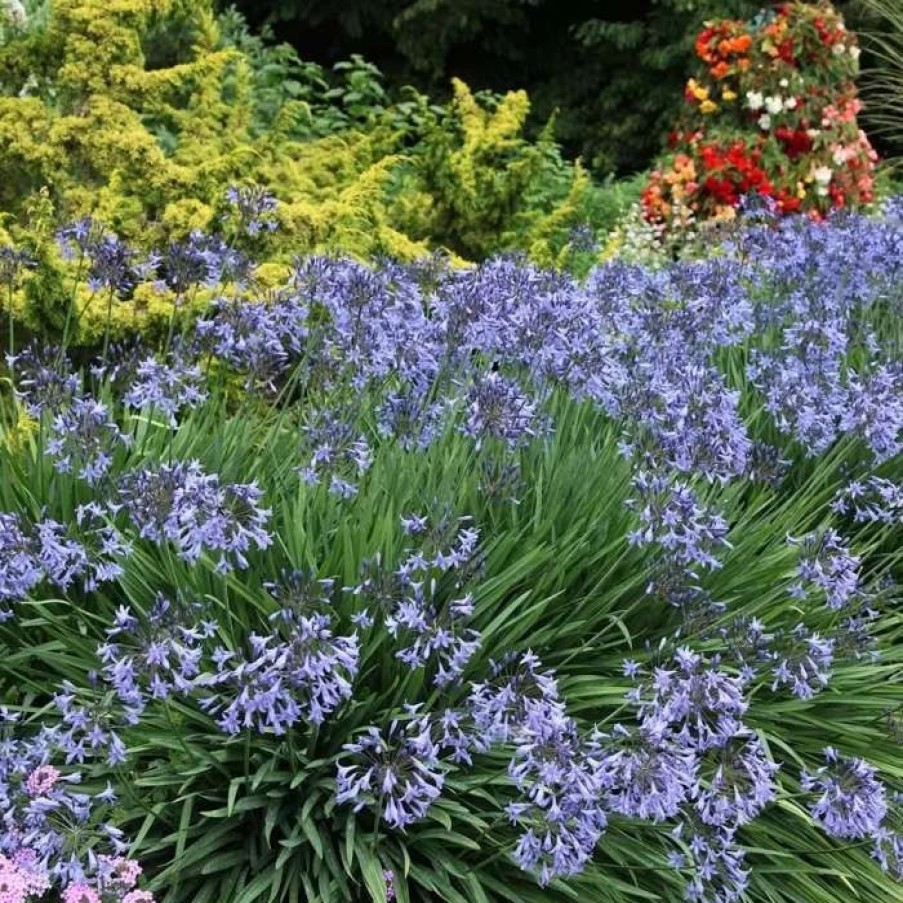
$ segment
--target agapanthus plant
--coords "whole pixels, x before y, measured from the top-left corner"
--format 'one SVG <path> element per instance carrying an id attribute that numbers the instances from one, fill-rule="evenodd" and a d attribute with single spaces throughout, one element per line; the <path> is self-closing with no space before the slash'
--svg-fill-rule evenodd
<path id="1" fill-rule="evenodd" d="M 264 300 L 248 282 L 161 350 L 122 346 L 78 371 L 61 350 L 24 349 L 11 357 L 10 419 L 0 418 L 0 584 L 0 693 L 39 739 L 14 804 L 32 789 L 32 814 L 77 771 L 89 796 L 110 800 L 109 825 L 130 834 L 153 891 L 181 901 L 414 899 L 559 901 L 575 893 L 609 903 L 640 893 L 668 900 L 845 900 L 851 883 L 877 900 L 897 892 L 900 830 L 895 735 L 900 674 L 896 494 L 903 400 L 898 392 L 901 216 L 893 204 L 876 220 L 850 215 L 819 223 L 756 217 L 720 246 L 718 258 L 649 269 L 614 261 L 579 281 L 507 258 L 462 271 L 305 259 Z M 104 866 L 98 853 L 53 892 L 97 903 L 142 903 L 132 865 Z M 205 244 L 197 235 L 166 272 L 187 292 L 201 275 Z M 20 833 L 3 828 L 0 871 L 21 896 Z M 8 442 L 7 423 L 24 416 L 34 425 L 27 443 Z M 242 198 L 246 220 L 270 215 L 265 199 Z M 43 822 L 34 843 L 58 843 Z"/>

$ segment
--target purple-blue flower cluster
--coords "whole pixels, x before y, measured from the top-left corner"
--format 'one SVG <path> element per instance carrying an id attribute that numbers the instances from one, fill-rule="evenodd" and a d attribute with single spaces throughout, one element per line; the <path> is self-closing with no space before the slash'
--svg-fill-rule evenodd
<path id="1" fill-rule="evenodd" d="M 810 810 L 816 822 L 830 835 L 843 839 L 859 840 L 874 837 L 884 821 L 888 808 L 886 787 L 877 779 L 876 769 L 862 759 L 841 756 L 834 748 L 825 749 L 825 764 L 813 773 L 804 771 L 801 777 L 802 788 L 812 799 Z"/>
<path id="2" fill-rule="evenodd" d="M 198 606 L 178 606 L 160 594 L 142 619 L 126 606 L 118 608 L 113 625 L 106 632 L 107 640 L 97 648 L 97 655 L 102 665 L 101 673 L 105 683 L 114 690 L 128 721 L 135 723 L 151 700 L 165 700 L 176 694 L 189 694 L 197 687 L 202 685 L 201 672 L 204 642 L 216 634 L 216 623 L 199 619 Z"/>
<path id="3" fill-rule="evenodd" d="M 89 397 L 78 397 L 54 419 L 46 445 L 45 453 L 53 458 L 55 469 L 60 473 L 73 473 L 93 486 L 100 482 L 109 472 L 117 446 L 127 445 L 130 437 L 122 433 L 105 404 Z"/>
<path id="4" fill-rule="evenodd" d="M 852 516 L 855 522 L 880 523 L 893 526 L 903 524 L 903 485 L 877 476 L 872 476 L 863 480 L 853 481 L 837 494 L 832 504 L 832 509 L 839 514 Z"/>
<path id="5" fill-rule="evenodd" d="M 178 358 L 167 364 L 151 356 L 139 363 L 128 390 L 123 397 L 123 402 L 127 407 L 145 412 L 150 416 L 157 415 L 164 417 L 172 428 L 177 425 L 179 412 L 184 408 L 195 408 L 206 399 L 207 395 L 201 370 L 197 363 L 190 363 Z"/>
<path id="6" fill-rule="evenodd" d="M 375 727 L 368 728 L 358 740 L 343 747 L 348 764 L 339 764 L 336 777 L 336 800 L 340 803 L 351 803 L 357 812 L 367 806 L 374 806 L 380 818 L 393 828 L 401 829 L 423 818 L 431 805 L 441 794 L 445 780 L 445 771 L 440 762 L 439 749 L 432 736 L 433 728 L 428 716 L 419 716 L 414 705 L 408 708 L 408 721 L 393 720 L 384 734 Z"/>
<path id="7" fill-rule="evenodd" d="M 260 506 L 262 491 L 254 484 L 222 484 L 218 475 L 206 473 L 198 461 L 164 464 L 126 472 L 119 481 L 117 499 L 142 539 L 173 543 L 181 557 L 190 563 L 197 562 L 202 554 L 219 554 L 217 569 L 227 571 L 235 566 L 246 567 L 249 549 L 266 549 L 273 540 L 266 528 L 270 512 Z"/>
<path id="8" fill-rule="evenodd" d="M 129 297 L 137 285 L 152 274 L 156 266 L 156 257 L 145 258 L 120 238 L 97 221 L 87 218 L 61 230 L 58 237 L 64 256 L 71 257 L 77 252 L 87 261 L 87 285 L 94 293 L 105 290 L 123 299 Z"/>
<path id="9" fill-rule="evenodd" d="M 298 723 L 321 724 L 346 700 L 351 698 L 359 664 L 359 641 L 356 632 L 345 635 L 336 633 L 336 619 L 330 597 L 333 587 L 332 580 L 316 581 L 303 572 L 295 572 L 268 586 L 268 590 L 280 607 L 269 617 L 272 633 L 268 635 L 251 634 L 248 638 L 249 654 L 220 647 L 211 654 L 217 670 L 209 682 L 216 691 L 202 701 L 205 710 L 216 713 L 220 727 L 231 735 L 248 728 L 282 735 Z"/>
<path id="10" fill-rule="evenodd" d="M 26 524 L 18 515 L 0 514 L 0 605 L 24 601 L 43 580 L 64 590 L 79 579 L 86 593 L 93 591 L 101 584 L 116 580 L 123 572 L 123 562 L 131 552 L 130 544 L 95 502 L 76 508 L 74 525 L 68 526 L 46 517 L 32 524 Z M 9 615 L 3 607 L 0 611 L 0 620 Z"/>

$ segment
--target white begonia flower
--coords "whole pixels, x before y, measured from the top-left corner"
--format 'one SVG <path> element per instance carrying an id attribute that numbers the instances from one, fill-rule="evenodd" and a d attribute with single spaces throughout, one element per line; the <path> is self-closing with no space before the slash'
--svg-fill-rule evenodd
<path id="1" fill-rule="evenodd" d="M 838 147 L 833 153 L 833 160 L 836 166 L 843 166 L 855 154 L 851 149 L 844 147 Z"/>
<path id="2" fill-rule="evenodd" d="M 860 56 L 861 52 L 860 47 L 854 45 L 849 48 L 849 52 L 852 58 L 857 62 Z"/>
<path id="3" fill-rule="evenodd" d="M 844 54 L 847 49 L 845 44 L 841 43 L 836 43 L 838 44 L 833 45 L 832 51 L 835 56 L 840 56 Z"/>
<path id="4" fill-rule="evenodd" d="M 833 172 L 829 166 L 821 166 L 813 169 L 812 174 L 815 181 L 821 185 L 826 186 L 831 180 Z"/>
<path id="5" fill-rule="evenodd" d="M 757 111 L 762 108 L 764 101 L 762 93 L 753 91 L 749 91 L 746 95 L 748 108 L 754 111 Z"/>
<path id="6" fill-rule="evenodd" d="M 781 87 L 786 88 L 789 86 L 789 82 L 787 78 L 782 78 L 779 83 Z"/>
<path id="7" fill-rule="evenodd" d="M 758 123 L 759 127 L 763 130 L 769 130 L 771 127 L 771 116 L 767 113 L 763 113 L 758 119 Z"/>
<path id="8" fill-rule="evenodd" d="M 810 128 L 807 132 L 808 137 L 813 140 L 817 138 L 821 133 L 820 129 Z"/>
<path id="9" fill-rule="evenodd" d="M 797 99 L 794 97 L 789 97 L 784 103 L 784 109 L 788 111 L 795 109 L 797 106 Z"/>
<path id="10" fill-rule="evenodd" d="M 778 95 L 774 96 L 769 96 L 764 99 L 765 108 L 769 114 L 775 115 L 779 113 L 783 110 L 783 99 Z"/>

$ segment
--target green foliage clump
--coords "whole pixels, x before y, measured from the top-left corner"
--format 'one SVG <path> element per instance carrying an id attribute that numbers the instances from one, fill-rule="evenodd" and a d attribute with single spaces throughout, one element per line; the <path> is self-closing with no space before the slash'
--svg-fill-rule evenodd
<path id="1" fill-rule="evenodd" d="M 866 69 L 862 83 L 866 117 L 870 132 L 887 142 L 888 147 L 899 178 L 903 156 L 903 6 L 894 0 L 859 0 L 872 17 L 861 33 L 864 48 L 871 53 L 877 64 Z"/>

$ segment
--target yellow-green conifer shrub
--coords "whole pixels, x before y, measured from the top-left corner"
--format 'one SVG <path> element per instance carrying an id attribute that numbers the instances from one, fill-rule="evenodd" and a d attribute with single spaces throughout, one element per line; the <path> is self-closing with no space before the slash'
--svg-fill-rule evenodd
<path id="1" fill-rule="evenodd" d="M 438 112 L 418 96 L 413 104 L 376 113 L 366 123 L 310 139 L 296 126 L 311 114 L 303 103 L 287 99 L 262 131 L 257 125 L 251 61 L 240 51 L 224 44 L 209 0 L 54 0 L 44 28 L 0 34 L 0 213 L 8 214 L 10 235 L 40 266 L 26 275 L 11 305 L 18 321 L 35 332 L 68 333 L 69 340 L 95 342 L 111 320 L 112 334 L 167 328 L 174 300 L 144 285 L 127 301 L 109 306 L 78 281 L 77 263 L 62 258 L 45 215 L 39 230 L 28 210 L 38 193 L 45 190 L 54 226 L 90 216 L 147 250 L 197 229 L 217 228 L 225 211 L 225 189 L 238 183 L 265 186 L 279 199 L 278 230 L 261 238 L 255 249 L 268 285 L 294 255 L 307 252 L 340 252 L 362 257 L 381 255 L 410 260 L 442 246 L 468 260 L 519 247 L 546 264 L 558 260 L 570 226 L 581 219 L 587 181 L 581 169 L 562 162 L 549 130 L 534 144 L 523 136 L 530 102 L 522 91 L 482 104 L 461 81 L 454 84 L 454 99 L 447 110 Z M 169 21 L 192 38 L 167 65 L 148 64 L 148 42 Z"/>
<path id="2" fill-rule="evenodd" d="M 564 244 L 570 227 L 584 218 L 589 181 L 581 166 L 567 166 L 561 160 L 550 123 L 536 142 L 529 142 L 523 133 L 531 105 L 525 91 L 510 91 L 491 107 L 480 103 L 464 82 L 453 79 L 454 97 L 446 113 L 433 113 L 427 122 L 410 190 L 399 194 L 397 205 L 409 232 L 419 236 L 442 236 L 455 251 L 472 260 L 513 248 L 528 251 L 544 263 L 550 263 Z"/>

